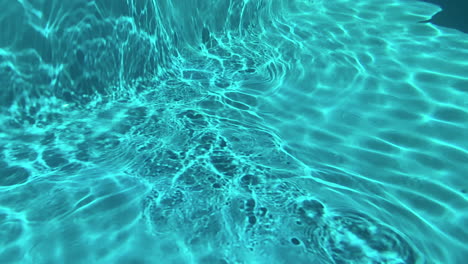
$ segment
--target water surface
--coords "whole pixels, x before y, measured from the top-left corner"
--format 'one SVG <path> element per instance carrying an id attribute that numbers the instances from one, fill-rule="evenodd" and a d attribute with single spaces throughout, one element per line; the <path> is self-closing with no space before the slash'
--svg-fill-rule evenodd
<path id="1" fill-rule="evenodd" d="M 463 263 L 468 255 L 467 236 L 468 210 L 466 173 L 468 161 L 468 35 L 456 29 L 423 23 L 441 10 L 438 6 L 420 1 L 374 0 L 359 1 L 281 0 L 169 0 L 23 1 L 0 0 L 3 9 L 0 19 L 0 263 L 360 263 Z"/>

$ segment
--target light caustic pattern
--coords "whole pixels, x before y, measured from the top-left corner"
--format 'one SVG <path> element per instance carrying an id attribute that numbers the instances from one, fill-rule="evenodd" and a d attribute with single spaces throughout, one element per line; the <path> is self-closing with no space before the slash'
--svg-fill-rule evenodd
<path id="1" fill-rule="evenodd" d="M 468 135 L 468 36 L 456 31 L 421 23 L 439 10 L 436 6 L 415 1 L 377 0 L 356 1 L 272 0 L 241 0 L 82 1 L 0 0 L 3 10 L 0 16 L 0 263 L 395 263 L 463 263 L 467 255 L 467 193 Z"/>

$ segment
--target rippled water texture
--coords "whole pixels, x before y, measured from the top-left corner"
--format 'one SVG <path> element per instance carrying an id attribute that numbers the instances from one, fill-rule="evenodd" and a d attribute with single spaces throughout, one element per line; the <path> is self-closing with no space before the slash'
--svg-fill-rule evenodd
<path id="1" fill-rule="evenodd" d="M 286 263 L 350 264 L 465 263 L 467 255 L 468 221 L 467 179 L 468 149 L 468 34 L 426 23 L 441 8 L 421 1 L 373 0 L 358 1 L 290 0 L 106 0 L 90 1 L 0 0 L 2 9 L 0 19 L 0 263 L 202 263 Z"/>

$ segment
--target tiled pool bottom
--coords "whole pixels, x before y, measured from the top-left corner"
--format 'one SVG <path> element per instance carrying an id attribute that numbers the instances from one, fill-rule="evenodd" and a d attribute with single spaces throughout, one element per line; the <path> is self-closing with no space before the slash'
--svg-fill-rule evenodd
<path id="1" fill-rule="evenodd" d="M 40 2 L 7 4 L 8 12 L 2 18 L 0 81 L 3 87 L 0 138 L 0 263 L 393 263 L 462 263 L 466 255 L 467 189 L 468 140 L 466 136 L 468 117 L 467 35 L 421 23 L 437 11 L 437 7 L 414 1 L 281 1 L 167 1 L 121 1 L 94 1 L 55 2 L 46 6 Z"/>

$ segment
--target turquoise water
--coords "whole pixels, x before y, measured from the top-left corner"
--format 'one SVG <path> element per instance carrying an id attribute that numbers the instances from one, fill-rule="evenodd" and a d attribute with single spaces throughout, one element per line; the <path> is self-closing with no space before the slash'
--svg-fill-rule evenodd
<path id="1" fill-rule="evenodd" d="M 0 263 L 187 263 L 218 264 L 245 263 L 392 264 L 415 263 L 464 263 L 468 253 L 468 179 L 468 35 L 457 30 L 423 23 L 441 10 L 436 5 L 412 0 L 325 1 L 321 0 L 104 0 L 88 1 L 0 0 L 0 90 Z"/>

